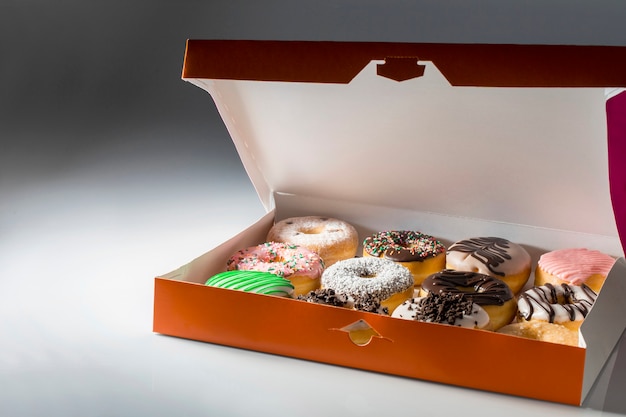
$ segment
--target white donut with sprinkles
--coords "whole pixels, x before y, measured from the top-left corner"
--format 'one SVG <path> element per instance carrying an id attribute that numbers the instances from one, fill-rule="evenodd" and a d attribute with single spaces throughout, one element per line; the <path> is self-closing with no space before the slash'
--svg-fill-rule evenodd
<path id="1" fill-rule="evenodd" d="M 322 288 L 329 288 L 339 294 L 343 294 L 355 300 L 373 297 L 380 301 L 381 306 L 387 308 L 390 314 L 398 305 L 413 295 L 413 276 L 408 269 L 392 261 L 379 258 L 364 257 L 362 258 L 352 258 L 338 262 L 325 270 L 321 279 Z"/>

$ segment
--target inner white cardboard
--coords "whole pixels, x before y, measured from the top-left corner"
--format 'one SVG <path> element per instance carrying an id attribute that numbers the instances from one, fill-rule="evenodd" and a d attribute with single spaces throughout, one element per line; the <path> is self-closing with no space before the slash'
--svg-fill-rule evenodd
<path id="1" fill-rule="evenodd" d="M 242 233 L 168 277 L 196 282 L 222 266 L 218 263 L 251 239 L 261 240 L 275 209 L 277 218 L 322 213 L 351 221 L 362 236 L 384 229 L 410 228 L 432 234 L 448 244 L 463 238 L 492 235 L 505 237 L 523 245 L 531 254 L 534 264 L 543 251 L 569 247 L 590 247 L 620 258 L 623 254 L 614 219 L 609 192 L 606 137 L 605 90 L 598 88 L 516 88 L 452 87 L 432 63 L 426 62 L 425 76 L 399 83 L 376 75 L 376 62 L 372 62 L 349 84 L 327 84 L 195 79 L 186 79 L 211 93 L 257 192 L 269 215 Z M 598 325 L 617 313 L 626 316 L 622 301 L 606 300 L 601 311 L 593 312 L 588 323 L 594 343 L 588 341 L 583 396 L 587 394 L 624 328 L 623 320 L 614 321 L 612 326 Z M 612 280 L 609 298 L 626 294 L 622 278 Z M 624 278 L 626 263 L 621 259 L 612 275 Z"/>
<path id="2" fill-rule="evenodd" d="M 435 66 L 427 61 L 424 76 L 399 83 L 376 75 L 376 63 L 372 62 L 349 84 L 290 83 L 222 80 L 189 80 L 212 93 L 241 157 L 266 209 L 273 208 L 272 193 L 277 192 L 334 199 L 434 213 L 617 237 L 608 187 L 604 88 L 498 88 L 452 87 Z M 618 243 L 612 254 L 622 254 Z"/>

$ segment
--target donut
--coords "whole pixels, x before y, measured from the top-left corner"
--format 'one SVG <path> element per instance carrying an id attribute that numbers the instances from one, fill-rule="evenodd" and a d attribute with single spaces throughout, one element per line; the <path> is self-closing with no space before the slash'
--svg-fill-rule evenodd
<path id="1" fill-rule="evenodd" d="M 428 277 L 423 281 L 419 295 L 436 294 L 440 295 L 453 294 L 461 294 L 483 308 L 489 317 L 489 324 L 485 326 L 485 330 L 495 330 L 514 321 L 517 309 L 517 303 L 511 290 L 504 282 L 496 278 L 480 273 L 465 271 L 443 270 Z"/>
<path id="2" fill-rule="evenodd" d="M 579 346 L 579 335 L 577 331 L 569 329 L 562 325 L 538 321 L 525 322 L 518 322 L 509 324 L 497 330 L 497 332 L 510 335 L 537 340 L 546 342 L 562 344 L 573 346 Z"/>
<path id="3" fill-rule="evenodd" d="M 281 242 L 299 245 L 319 254 L 327 268 L 339 260 L 353 258 L 356 254 L 359 241 L 356 229 L 347 222 L 330 217 L 306 216 L 304 217 L 293 217 L 282 220 L 273 225 L 267 236 L 267 241 Z"/>
<path id="4" fill-rule="evenodd" d="M 598 294 L 609 272 L 616 261 L 614 258 L 599 251 L 582 248 L 572 248 L 552 251 L 544 254 L 540 256 L 535 272 L 534 286 L 540 286 L 549 283 L 556 285 L 563 283 L 575 285 L 585 284 Z"/>
<path id="5" fill-rule="evenodd" d="M 531 258 L 527 251 L 521 246 L 506 239 L 497 237 L 477 237 L 459 241 L 451 245 L 448 249 L 446 257 L 446 269 L 477 272 L 497 278 L 505 282 L 511 289 L 514 294 L 520 293 L 529 278 L 531 270 Z"/>
<path id="6" fill-rule="evenodd" d="M 468 297 L 461 293 L 450 293 L 442 294 L 428 293 L 427 296 L 412 298 L 404 302 L 393 311 L 392 317 L 427 322 L 439 323 L 468 328 L 482 329 L 488 326 L 490 319 L 486 311 Z"/>
<path id="7" fill-rule="evenodd" d="M 215 287 L 231 289 L 260 294 L 272 295 L 284 297 L 291 297 L 294 291 L 294 287 L 289 280 L 268 272 L 246 271 L 233 270 L 219 273 L 214 275 L 205 282 L 205 285 Z"/>
<path id="8" fill-rule="evenodd" d="M 444 268 L 445 266 L 446 250 L 444 245 L 433 237 L 416 231 L 398 230 L 379 232 L 367 237 L 363 243 L 363 256 L 387 259 L 395 262 L 409 269 L 414 277 L 414 286 L 419 286 L 425 277 Z"/>
<path id="9" fill-rule="evenodd" d="M 243 270 L 269 272 L 289 280 L 294 287 L 294 295 L 297 296 L 319 288 L 321 275 L 324 268 L 323 262 L 318 254 L 307 249 L 296 245 L 276 242 L 267 242 L 259 245 L 240 250 L 229 258 L 226 266 L 226 270 Z"/>
<path id="10" fill-rule="evenodd" d="M 548 283 L 542 286 L 537 286 L 530 289 L 521 294 L 518 300 L 518 321 L 540 321 L 550 323 L 556 323 L 573 330 L 577 330 L 595 302 L 597 295 L 593 290 L 584 284 L 578 286 L 566 284 L 554 285 Z"/>
<path id="11" fill-rule="evenodd" d="M 321 282 L 322 288 L 332 289 L 338 294 L 344 295 L 355 301 L 355 308 L 360 304 L 366 306 L 379 301 L 381 308 L 386 308 L 390 314 L 401 303 L 412 296 L 414 288 L 412 275 L 408 269 L 389 260 L 377 258 L 350 258 L 336 263 L 325 270 L 322 275 Z"/>

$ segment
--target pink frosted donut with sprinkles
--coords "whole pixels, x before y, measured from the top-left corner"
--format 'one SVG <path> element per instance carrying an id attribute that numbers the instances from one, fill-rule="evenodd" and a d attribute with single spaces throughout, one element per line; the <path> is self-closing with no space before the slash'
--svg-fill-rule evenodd
<path id="1" fill-rule="evenodd" d="M 227 270 L 241 270 L 269 272 L 288 279 L 294 287 L 294 296 L 305 294 L 320 287 L 320 280 L 324 267 L 323 261 L 318 254 L 298 245 L 274 242 L 268 242 L 240 250 L 230 257 L 227 262 Z"/>
<path id="2" fill-rule="evenodd" d="M 603 285 L 609 272 L 612 268 L 616 260 L 612 257 L 599 251 L 582 248 L 572 248 L 556 250 L 543 254 L 539 259 L 535 273 L 535 286 L 539 286 L 547 284 L 557 285 L 562 284 L 580 285 L 584 284 L 590 288 L 595 292 L 598 293 Z"/>

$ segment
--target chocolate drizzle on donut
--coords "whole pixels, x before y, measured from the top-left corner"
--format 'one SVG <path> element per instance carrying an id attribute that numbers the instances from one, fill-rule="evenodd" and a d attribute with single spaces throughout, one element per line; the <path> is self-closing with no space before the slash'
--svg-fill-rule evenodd
<path id="1" fill-rule="evenodd" d="M 442 294 L 462 294 L 479 305 L 502 305 L 514 297 L 509 287 L 501 280 L 483 274 L 467 271 L 443 270 L 428 277 L 422 282 L 422 287 L 427 293 Z"/>
<path id="2" fill-rule="evenodd" d="M 504 277 L 505 273 L 496 270 L 497 266 L 512 258 L 507 252 L 510 247 L 511 242 L 504 238 L 492 237 L 483 237 L 479 238 L 474 238 L 460 241 L 451 246 L 447 252 L 456 251 L 466 253 L 485 264 L 490 271 L 495 274 Z"/>
<path id="3" fill-rule="evenodd" d="M 532 288 L 521 295 L 520 298 L 528 305 L 528 309 L 520 309 L 520 315 L 526 320 L 530 320 L 535 312 L 535 306 L 543 311 L 547 314 L 549 323 L 554 323 L 557 315 L 557 307 L 565 311 L 570 321 L 576 321 L 579 314 L 585 319 L 595 301 L 597 294 L 590 288 L 583 283 L 580 287 L 585 298 L 579 298 L 577 297 L 573 286 L 564 283 L 557 286 L 548 283 L 544 285 Z"/>
<path id="4" fill-rule="evenodd" d="M 437 241 L 434 237 L 414 231 L 385 231 L 373 235 L 366 238 L 363 243 L 365 251 L 370 255 L 375 257 L 379 257 L 383 256 L 390 260 L 398 262 L 404 262 L 421 261 L 435 256 L 441 253 L 445 252 L 445 248 L 441 242 Z"/>

